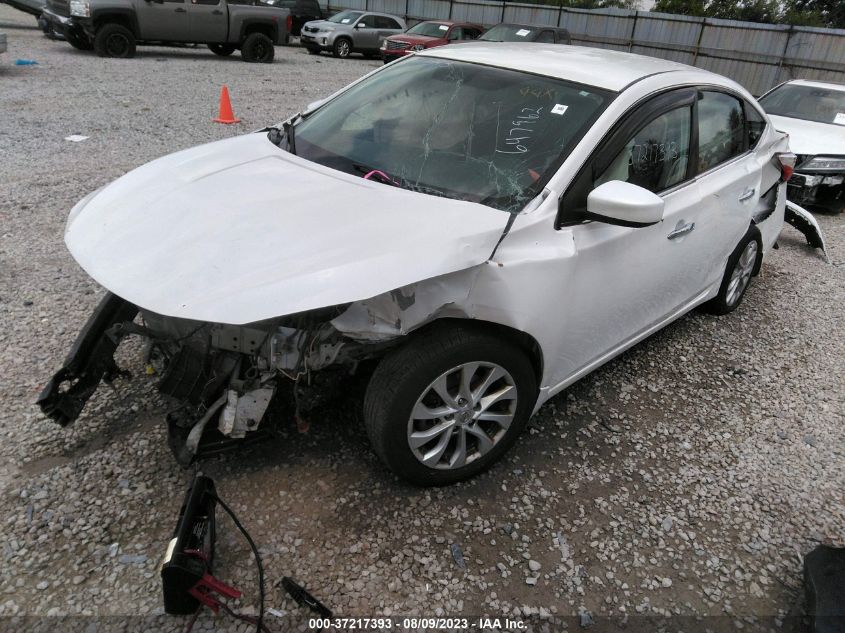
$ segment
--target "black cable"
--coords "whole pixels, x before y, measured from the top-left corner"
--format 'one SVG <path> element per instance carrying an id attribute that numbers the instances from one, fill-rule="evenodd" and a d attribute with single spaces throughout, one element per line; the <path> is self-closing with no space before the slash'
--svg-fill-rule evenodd
<path id="1" fill-rule="evenodd" d="M 238 620 L 246 622 L 252 624 L 258 624 L 258 625 L 263 633 L 271 633 L 268 627 L 262 623 L 263 624 L 259 624 L 257 618 L 236 613 L 226 604 L 221 602 L 220 607 L 228 614 L 232 617 Z"/>
<path id="2" fill-rule="evenodd" d="M 257 548 L 252 538 L 226 503 L 215 494 L 212 494 L 214 499 L 230 517 L 249 544 L 255 557 L 258 570 L 259 582 L 259 598 L 260 600 L 259 613 L 255 621 L 256 625 L 256 629 L 258 633 L 263 633 L 266 629 L 263 624 L 265 594 L 264 573 L 260 556 Z M 225 609 L 231 614 L 236 615 L 228 609 Z"/>

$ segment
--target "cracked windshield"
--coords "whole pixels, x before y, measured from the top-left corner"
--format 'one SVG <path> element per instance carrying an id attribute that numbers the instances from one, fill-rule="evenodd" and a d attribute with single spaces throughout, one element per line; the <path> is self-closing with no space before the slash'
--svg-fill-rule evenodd
<path id="1" fill-rule="evenodd" d="M 517 212 L 535 196 L 611 99 L 608 92 L 530 74 L 447 60 L 416 57 L 384 69 L 350 89 L 297 124 L 287 146 L 305 159 L 389 185 L 429 194 L 476 202 L 510 212 Z"/>

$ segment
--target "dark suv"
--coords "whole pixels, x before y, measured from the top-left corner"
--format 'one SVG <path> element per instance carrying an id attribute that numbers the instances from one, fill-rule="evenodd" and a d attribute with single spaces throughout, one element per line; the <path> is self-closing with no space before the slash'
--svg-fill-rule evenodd
<path id="1" fill-rule="evenodd" d="M 300 36 L 302 26 L 308 21 L 324 19 L 325 15 L 320 6 L 317 0 L 264 0 L 260 3 L 288 9 L 292 18 L 290 25 L 290 35 L 296 36 Z"/>

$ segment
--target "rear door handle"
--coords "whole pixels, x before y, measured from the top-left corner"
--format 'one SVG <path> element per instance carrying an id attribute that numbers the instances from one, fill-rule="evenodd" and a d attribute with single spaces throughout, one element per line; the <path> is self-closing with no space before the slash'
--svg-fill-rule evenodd
<path id="1" fill-rule="evenodd" d="M 746 189 L 739 197 L 738 200 L 741 202 L 748 200 L 754 196 L 756 192 L 755 188 Z"/>
<path id="2" fill-rule="evenodd" d="M 671 232 L 667 235 L 668 239 L 672 240 L 692 232 L 695 228 L 695 223 L 691 222 L 677 227 Z"/>
<path id="3" fill-rule="evenodd" d="M 178 13 L 185 13 L 186 11 L 186 9 L 182 8 L 176 8 L 174 11 Z"/>
<path id="4" fill-rule="evenodd" d="M 216 15 L 222 15 L 222 11 L 218 10 L 215 10 L 211 12 L 213 13 L 211 14 Z"/>

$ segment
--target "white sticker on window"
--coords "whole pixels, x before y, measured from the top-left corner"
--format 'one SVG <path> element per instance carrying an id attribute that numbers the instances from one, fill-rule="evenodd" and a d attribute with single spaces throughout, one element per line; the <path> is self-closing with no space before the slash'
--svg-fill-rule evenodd
<path id="1" fill-rule="evenodd" d="M 439 25 L 439 30 L 444 31 L 448 30 L 448 26 L 446 25 Z"/>
<path id="2" fill-rule="evenodd" d="M 349 18 L 344 18 L 346 19 L 342 19 L 341 22 L 342 24 L 346 24 L 350 22 L 352 20 Z"/>
<path id="3" fill-rule="evenodd" d="M 834 120 L 834 124 L 843 125 L 845 125 L 845 113 L 840 112 L 835 115 Z"/>
<path id="4" fill-rule="evenodd" d="M 561 104 L 557 104 L 551 109 L 551 113 L 555 114 L 562 115 L 565 113 L 569 106 Z"/>
<path id="5" fill-rule="evenodd" d="M 524 37 L 528 35 L 531 31 L 526 29 L 521 29 L 516 32 L 516 36 Z"/>

